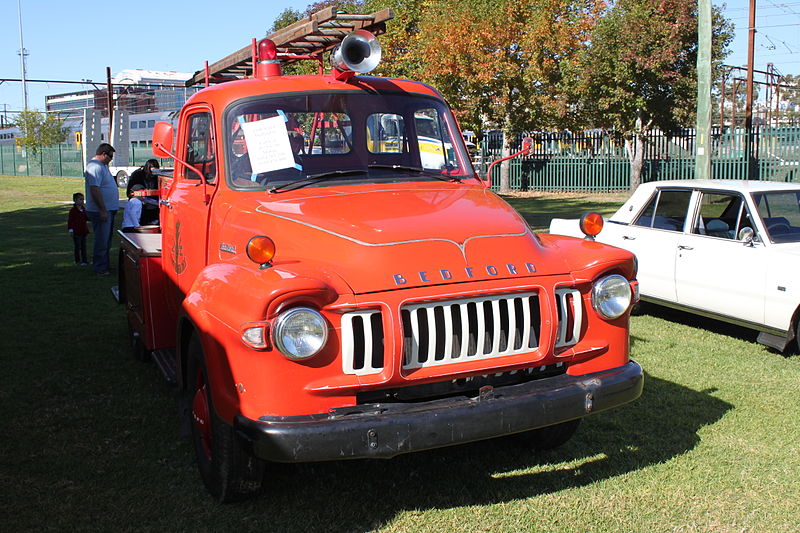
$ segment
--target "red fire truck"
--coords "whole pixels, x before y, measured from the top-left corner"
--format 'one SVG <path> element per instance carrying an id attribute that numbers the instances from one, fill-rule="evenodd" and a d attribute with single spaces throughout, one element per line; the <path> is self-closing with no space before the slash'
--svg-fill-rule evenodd
<path id="1" fill-rule="evenodd" d="M 634 257 L 628 252 L 584 239 L 538 234 L 475 173 L 452 112 L 437 90 L 418 82 L 361 75 L 375 66 L 381 50 L 369 29 L 381 31 L 387 13 L 351 19 L 347 38 L 319 39 L 341 31 L 343 15 L 332 12 L 297 23 L 315 26 L 313 31 L 290 29 L 258 44 L 255 56 L 243 53 L 198 75 L 212 82 L 250 61 L 242 78 L 210 85 L 187 101 L 177 124 L 158 123 L 152 136 L 155 153 L 175 160 L 174 175 L 163 177 L 159 190 L 143 193 L 160 196 L 160 224 L 122 233 L 122 290 L 133 342 L 140 355 L 152 357 L 181 390 L 202 479 L 213 496 L 223 501 L 245 497 L 261 488 L 266 463 L 379 458 L 517 433 L 537 447 L 553 447 L 569 439 L 582 417 L 632 401 L 642 393 L 643 369 L 629 358 L 629 309 L 637 294 Z M 281 63 L 306 57 L 297 35 L 307 35 L 316 55 L 333 47 L 331 72 L 314 75 L 282 75 Z"/>

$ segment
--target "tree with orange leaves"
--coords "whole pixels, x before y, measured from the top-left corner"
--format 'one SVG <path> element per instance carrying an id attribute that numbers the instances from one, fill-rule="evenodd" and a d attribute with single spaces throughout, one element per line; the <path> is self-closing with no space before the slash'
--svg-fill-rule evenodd
<path id="1" fill-rule="evenodd" d="M 560 96 L 566 66 L 573 61 L 586 42 L 599 14 L 605 6 L 603 0 L 535 0 L 524 2 L 509 0 L 396 0 L 378 2 L 381 6 L 394 8 L 407 17 L 395 35 L 389 35 L 387 50 L 397 55 L 387 69 L 431 83 L 446 96 L 461 122 L 482 130 L 493 124 L 504 132 L 504 155 L 509 153 L 515 132 L 540 128 L 563 122 L 567 114 L 567 99 Z M 500 191 L 509 191 L 508 166 L 501 167 Z M 402 41 L 406 52 L 397 53 L 396 45 Z"/>

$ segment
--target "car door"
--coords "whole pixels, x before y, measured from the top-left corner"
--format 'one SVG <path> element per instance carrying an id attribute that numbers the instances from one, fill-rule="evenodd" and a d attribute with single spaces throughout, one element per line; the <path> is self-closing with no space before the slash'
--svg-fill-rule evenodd
<path id="1" fill-rule="evenodd" d="M 764 299 L 767 268 L 767 261 L 764 246 L 760 240 L 747 243 L 738 238 L 743 227 L 754 227 L 744 199 L 738 194 L 728 192 L 698 191 L 697 210 L 693 217 L 689 232 L 682 235 L 678 243 L 675 272 L 677 299 L 679 304 L 742 321 L 760 324 L 764 323 Z"/>
<path id="2" fill-rule="evenodd" d="M 174 180 L 169 197 L 164 200 L 163 242 L 164 267 L 182 295 L 186 294 L 197 275 L 207 263 L 207 242 L 209 210 L 216 183 L 216 159 L 211 110 L 204 106 L 196 106 L 184 113 L 177 143 L 177 156 L 196 169 L 199 173 L 181 164 L 176 164 Z"/>
<path id="3" fill-rule="evenodd" d="M 641 295 L 647 298 L 672 302 L 676 301 L 675 280 L 675 260 L 677 252 L 678 242 L 682 235 L 687 217 L 692 190 L 665 188 L 656 191 L 634 221 L 630 225 L 609 223 L 603 231 L 607 236 L 603 241 L 631 251 L 636 255 L 638 262 L 638 278 Z"/>

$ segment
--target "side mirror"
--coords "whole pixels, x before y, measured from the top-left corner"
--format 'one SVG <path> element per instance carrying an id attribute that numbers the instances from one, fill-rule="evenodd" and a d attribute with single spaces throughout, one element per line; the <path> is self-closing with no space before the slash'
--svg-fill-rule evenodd
<path id="1" fill-rule="evenodd" d="M 173 150 L 174 128 L 169 122 L 158 122 L 154 125 L 152 140 L 152 150 L 154 155 L 160 158 L 174 158 Z"/>
<path id="2" fill-rule="evenodd" d="M 746 244 L 752 245 L 755 237 L 755 231 L 750 227 L 741 228 L 738 234 L 738 240 L 742 241 Z"/>
<path id="3" fill-rule="evenodd" d="M 521 148 L 522 155 L 526 156 L 529 155 L 531 150 L 532 150 L 533 144 L 533 139 L 530 137 L 525 137 L 522 142 L 522 150 Z"/>
<path id="4" fill-rule="evenodd" d="M 507 160 L 520 156 L 527 156 L 530 152 L 533 145 L 533 141 L 531 137 L 525 137 L 522 142 L 521 150 L 518 151 L 503 158 L 496 160 L 489 165 L 485 180 L 482 181 L 487 188 L 491 186 L 492 171 L 495 165 Z"/>

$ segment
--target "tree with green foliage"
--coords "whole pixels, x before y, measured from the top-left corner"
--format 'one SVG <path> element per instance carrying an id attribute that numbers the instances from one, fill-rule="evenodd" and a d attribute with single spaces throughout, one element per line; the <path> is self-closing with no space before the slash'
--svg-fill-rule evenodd
<path id="1" fill-rule="evenodd" d="M 44 113 L 33 110 L 26 110 L 19 113 L 14 121 L 22 134 L 16 140 L 17 144 L 23 147 L 33 153 L 37 153 L 42 147 L 62 143 L 66 138 L 67 133 L 63 121 L 56 114 L 50 113 Z"/>
<path id="2" fill-rule="evenodd" d="M 572 112 L 576 122 L 585 126 L 612 129 L 623 135 L 631 166 L 631 187 L 635 188 L 641 181 L 647 131 L 655 128 L 669 133 L 694 122 L 696 101 L 697 17 L 697 0 L 617 0 L 599 21 L 591 37 L 590 44 L 582 51 L 574 77 Z M 712 59 L 718 79 L 720 63 L 732 38 L 732 28 L 715 7 L 712 24 Z"/>

